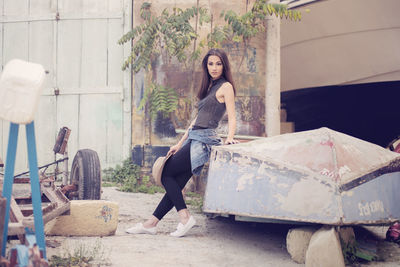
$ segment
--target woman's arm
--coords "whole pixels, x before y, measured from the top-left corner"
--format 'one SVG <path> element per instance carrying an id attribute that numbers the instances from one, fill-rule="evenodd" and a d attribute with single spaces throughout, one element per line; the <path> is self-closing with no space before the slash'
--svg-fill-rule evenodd
<path id="1" fill-rule="evenodd" d="M 188 137 L 188 134 L 189 130 L 194 124 L 196 120 L 196 117 L 191 123 L 185 133 L 180 140 L 176 145 L 170 147 L 170 149 L 167 154 L 171 154 L 169 153 L 175 154 L 182 146 L 185 141 Z"/>
<path id="2" fill-rule="evenodd" d="M 236 125 L 235 104 L 235 97 L 232 85 L 230 83 L 226 83 L 220 88 L 221 90 L 221 96 L 223 96 L 226 107 L 228 118 L 228 134 L 227 138 L 224 143 L 225 144 L 235 144 L 239 142 L 235 140 L 234 141 L 234 136 L 236 129 Z"/>

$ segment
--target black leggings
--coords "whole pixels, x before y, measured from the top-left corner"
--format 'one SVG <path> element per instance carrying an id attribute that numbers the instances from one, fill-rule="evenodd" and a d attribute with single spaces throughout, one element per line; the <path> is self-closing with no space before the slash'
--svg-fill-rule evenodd
<path id="1" fill-rule="evenodd" d="M 164 186 L 166 193 L 160 202 L 153 214 L 157 218 L 160 220 L 175 206 L 176 210 L 179 211 L 186 208 L 186 205 L 182 194 L 182 190 L 191 177 L 192 176 L 190 156 L 190 141 L 168 159 L 163 169 L 161 181 Z"/>

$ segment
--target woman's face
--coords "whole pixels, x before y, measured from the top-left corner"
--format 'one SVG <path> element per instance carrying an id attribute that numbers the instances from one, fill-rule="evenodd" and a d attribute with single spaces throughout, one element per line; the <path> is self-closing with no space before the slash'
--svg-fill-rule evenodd
<path id="1" fill-rule="evenodd" d="M 207 63 L 207 67 L 209 74 L 212 78 L 213 80 L 217 79 L 222 75 L 223 71 L 223 65 L 221 60 L 220 57 L 214 55 L 210 55 L 208 58 Z"/>

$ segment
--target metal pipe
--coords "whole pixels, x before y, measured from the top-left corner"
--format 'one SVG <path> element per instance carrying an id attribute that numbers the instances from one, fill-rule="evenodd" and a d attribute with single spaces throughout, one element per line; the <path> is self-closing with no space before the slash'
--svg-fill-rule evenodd
<path id="1" fill-rule="evenodd" d="M 66 146 L 64 154 L 64 160 L 65 158 L 63 165 L 63 176 L 62 183 L 63 185 L 67 185 L 68 183 L 68 175 L 69 177 L 68 168 L 68 149 Z"/>
<path id="2" fill-rule="evenodd" d="M 64 158 L 48 164 L 38 167 L 39 170 L 46 167 L 62 162 L 66 160 L 68 160 L 68 156 L 67 158 Z M 27 171 L 22 173 L 21 173 L 14 176 L 14 178 L 25 174 L 27 174 L 31 171 Z"/>

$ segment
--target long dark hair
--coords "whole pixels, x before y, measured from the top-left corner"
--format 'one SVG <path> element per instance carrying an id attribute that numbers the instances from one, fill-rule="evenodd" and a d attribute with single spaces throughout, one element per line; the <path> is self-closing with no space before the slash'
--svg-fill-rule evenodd
<path id="1" fill-rule="evenodd" d="M 213 56 L 211 55 L 217 56 L 220 58 L 223 65 L 223 71 L 221 76 L 226 80 L 231 83 L 232 87 L 233 85 L 234 94 L 236 94 L 236 91 L 234 83 L 232 77 L 230 65 L 228 58 L 225 52 L 221 49 L 210 49 L 203 59 L 202 64 L 203 73 L 202 76 L 201 86 L 197 95 L 200 100 L 206 97 L 208 91 L 212 82 L 212 79 L 208 71 L 207 65 L 209 56 Z"/>

